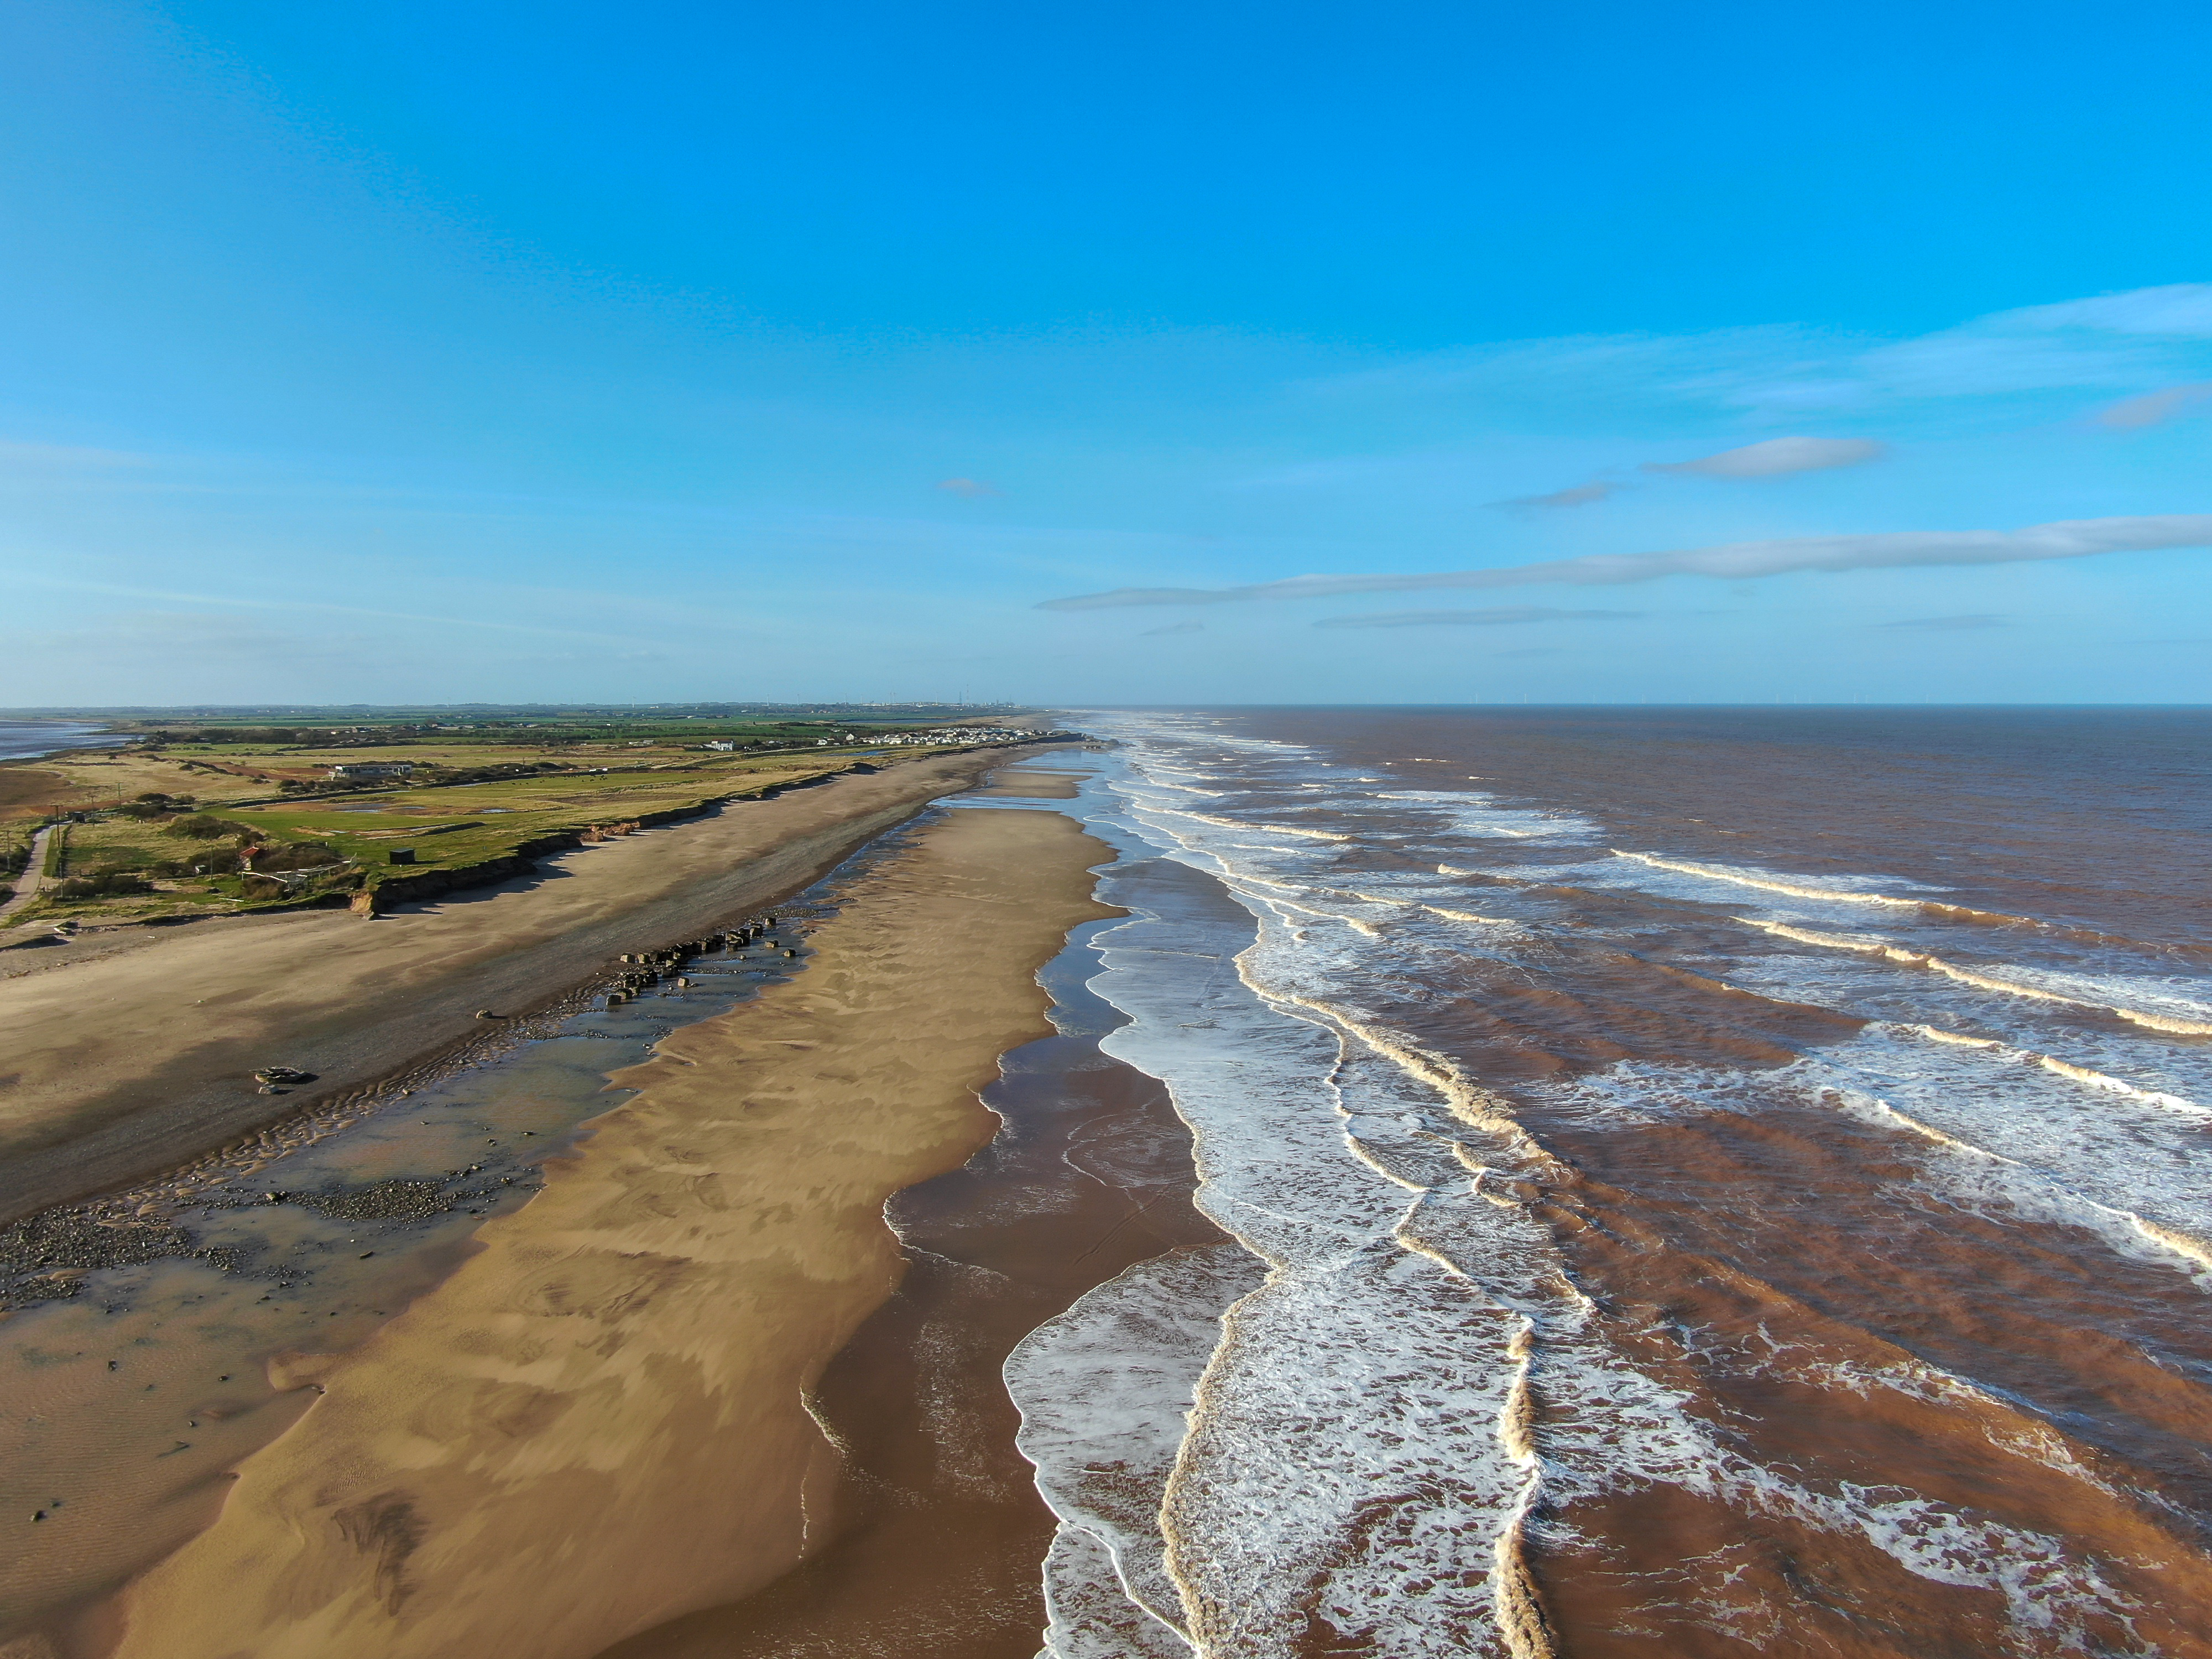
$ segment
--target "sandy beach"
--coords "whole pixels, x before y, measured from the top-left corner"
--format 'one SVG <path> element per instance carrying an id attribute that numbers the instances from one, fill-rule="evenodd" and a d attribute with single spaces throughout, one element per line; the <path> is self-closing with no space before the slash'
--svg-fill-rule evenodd
<path id="1" fill-rule="evenodd" d="M 1042 1566 L 1057 1522 L 1039 1491 L 1039 1473 L 1016 1447 L 1021 1419 L 1004 1376 L 1009 1355 L 1024 1338 L 1133 1264 L 1171 1254 L 1195 1272 L 1223 1260 L 1255 1281 L 1261 1267 L 1195 1209 L 1194 1146 L 1164 1085 L 1102 1051 L 1098 1039 L 1123 1019 L 1085 987 L 1098 958 L 1078 944 L 1048 973 L 1060 1031 L 1009 1053 L 983 1099 L 1006 1124 L 992 1143 L 963 1166 L 895 1194 L 885 1210 L 911 1261 L 902 1283 L 830 1363 L 813 1394 L 813 1407 L 847 1452 L 831 1538 L 797 1570 L 737 1604 L 704 1609 L 619 1644 L 599 1659 L 820 1659 L 821 1656 L 896 1654 L 899 1659 L 1033 1659 L 1048 1622 Z M 1134 1510 L 1158 1512 L 1168 1471 L 1116 1461 L 1095 1474 Z M 1153 1651 L 1137 1632 L 1129 1651 Z"/>
<path id="2" fill-rule="evenodd" d="M 126 1592 L 119 1656 L 167 1659 L 511 1653 L 580 1658 L 691 1611 L 734 1601 L 787 1571 L 831 1524 L 839 1459 L 805 1403 L 822 1368 L 896 1285 L 901 1258 L 882 1213 L 889 1194 L 963 1163 L 999 1126 L 976 1097 L 1007 1049 L 1048 1032 L 1036 973 L 1076 923 L 1099 915 L 1086 872 L 1106 851 L 1063 817 L 1016 810 L 956 814 L 857 883 L 816 938 L 807 974 L 732 1014 L 681 1029 L 616 1083 L 641 1092 L 611 1110 L 530 1204 L 483 1229 L 480 1254 L 349 1356 L 291 1363 L 289 1379 L 325 1389 L 293 1430 L 247 1461 L 216 1524 Z"/>
<path id="3" fill-rule="evenodd" d="M 476 1011 L 521 1013 L 586 981 L 621 952 L 668 945 L 807 884 L 861 842 L 933 798 L 963 787 L 1008 759 L 1000 752 L 908 762 L 719 810 L 698 819 L 551 856 L 530 878 L 447 896 L 370 921 L 329 910 L 118 930 L 74 944 L 0 953 L 0 1222 L 154 1173 L 313 1103 L 356 1090 L 484 1031 Z M 315 1073 L 316 1084 L 277 1100 L 258 1095 L 250 1073 L 274 1062 Z"/>

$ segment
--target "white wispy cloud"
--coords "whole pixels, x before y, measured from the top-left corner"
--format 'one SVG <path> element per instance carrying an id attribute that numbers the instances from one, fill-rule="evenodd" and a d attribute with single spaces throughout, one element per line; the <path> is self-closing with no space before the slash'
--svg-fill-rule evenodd
<path id="1" fill-rule="evenodd" d="M 1534 605 L 1476 610 L 1436 610 L 1365 613 L 1319 619 L 1312 626 L 1335 629 L 1402 628 L 1431 626 L 1488 626 L 1571 620 L 1620 620 L 1641 618 L 1649 614 L 1642 611 L 1565 609 Z"/>
<path id="2" fill-rule="evenodd" d="M 1600 555 L 1489 568 L 1425 573 L 1310 575 L 1221 588 L 1127 588 L 1042 601 L 1039 609 L 1073 611 L 1164 605 L 1198 605 L 1311 598 L 1362 592 L 1498 587 L 1543 584 L 1616 585 L 1690 574 L 1737 580 L 1791 573 L 2034 562 L 2134 550 L 2212 546 L 2212 514 L 2173 514 L 2054 522 L 2012 531 L 1911 532 L 1784 538 L 1627 555 Z"/>
<path id="3" fill-rule="evenodd" d="M 1887 446 L 1870 440 L 1790 436 L 1765 441 L 1681 463 L 1646 463 L 1644 471 L 1727 479 L 1763 478 L 1865 464 L 1886 454 Z"/>
<path id="4" fill-rule="evenodd" d="M 2212 283 L 2172 285 L 1991 313 L 1926 335 L 1829 354 L 1818 372 L 1832 400 L 1848 404 L 1879 404 L 1909 399 L 1966 398 L 2138 385 L 2161 378 L 2158 370 L 2194 360 L 2212 336 Z M 1787 393 L 1778 402 L 1754 374 L 1736 389 L 1735 401 L 1769 407 L 1787 406 Z"/>
<path id="5" fill-rule="evenodd" d="M 2016 328 L 2045 331 L 2081 329 L 2127 335 L 2212 339 L 2212 283 L 2175 283 L 1996 313 L 1996 318 Z"/>
<path id="6" fill-rule="evenodd" d="M 2212 340 L 2212 283 L 2184 283 L 1990 313 L 1919 336 L 1895 339 L 1789 325 L 1717 330 L 1693 335 L 1587 336 L 1513 341 L 1408 356 L 1396 362 L 1300 383 L 1307 397 L 1400 403 L 1424 398 L 1543 409 L 1701 407 L 1764 419 L 1793 419 L 1827 411 L 1899 409 L 1935 400 L 2100 389 L 2115 396 L 2129 388 L 2202 377 Z"/>

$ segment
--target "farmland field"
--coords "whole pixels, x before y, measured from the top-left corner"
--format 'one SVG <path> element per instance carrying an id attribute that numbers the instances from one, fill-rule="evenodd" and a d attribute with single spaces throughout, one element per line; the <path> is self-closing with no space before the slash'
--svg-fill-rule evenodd
<path id="1" fill-rule="evenodd" d="M 77 754 L 42 758 L 37 769 L 63 787 L 46 786 L 41 817 L 56 810 L 92 813 L 89 821 L 70 823 L 59 876 L 79 880 L 118 871 L 149 876 L 156 890 L 98 897 L 43 891 L 13 922 L 125 921 L 216 908 L 248 909 L 357 891 L 394 878 L 482 865 L 552 836 L 626 834 L 639 818 L 690 811 L 844 770 L 862 757 L 859 748 L 750 755 L 656 750 L 629 743 L 543 749 L 454 744 L 321 750 L 214 744 L 153 753 Z M 326 789 L 330 767 L 400 758 L 424 772 L 496 767 L 548 769 L 471 781 L 428 781 L 285 798 L 283 783 Z M 191 868 L 255 848 L 255 868 L 282 872 L 259 880 L 235 870 Z M 125 817 L 125 804 L 156 792 L 169 799 L 154 817 Z"/>

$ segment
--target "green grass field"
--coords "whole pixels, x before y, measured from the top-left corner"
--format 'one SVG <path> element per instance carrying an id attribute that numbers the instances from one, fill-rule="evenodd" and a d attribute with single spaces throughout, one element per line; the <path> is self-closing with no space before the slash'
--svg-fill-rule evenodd
<path id="1" fill-rule="evenodd" d="M 228 744 L 167 751 L 155 789 L 195 795 L 193 811 L 243 827 L 286 863 L 285 848 L 325 848 L 338 861 L 295 872 L 281 895 L 241 874 L 160 874 L 151 893 L 70 899 L 43 892 L 15 921 L 125 921 L 217 908 L 241 911 L 285 907 L 434 870 L 458 870 L 508 856 L 532 842 L 751 795 L 844 769 L 866 750 L 861 745 L 799 752 L 726 754 L 689 749 L 641 749 L 629 742 L 601 746 L 568 745 L 552 750 L 413 744 L 387 752 L 420 766 L 553 763 L 569 769 L 475 782 L 425 784 L 271 800 L 285 777 L 320 783 L 331 763 L 379 759 L 379 750 L 307 750 Z M 70 827 L 60 875 L 78 878 L 112 870 L 142 873 L 237 849 L 235 836 L 201 841 L 168 833 L 174 818 L 132 818 L 117 811 L 111 794 L 106 812 Z M 213 788 L 175 764 L 195 757 L 233 768 Z M 118 760 L 93 758 L 81 769 L 124 773 Z M 156 775 L 134 757 L 127 781 Z M 75 775 L 80 769 L 69 759 L 40 763 Z M 411 852 L 411 860 L 394 862 L 395 848 Z"/>

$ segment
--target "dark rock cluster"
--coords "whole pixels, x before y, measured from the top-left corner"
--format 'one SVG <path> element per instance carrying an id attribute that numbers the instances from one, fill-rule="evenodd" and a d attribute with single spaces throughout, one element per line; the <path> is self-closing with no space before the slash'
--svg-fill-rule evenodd
<path id="1" fill-rule="evenodd" d="M 170 1223 L 117 1215 L 84 1206 L 40 1212 L 0 1231 L 0 1311 L 75 1296 L 82 1276 L 90 1272 L 199 1253 L 189 1234 Z"/>
<path id="2" fill-rule="evenodd" d="M 351 1189 L 283 1195 L 302 1206 L 338 1219 L 416 1221 L 453 1207 L 455 1196 L 444 1182 L 435 1180 L 393 1177 Z"/>

